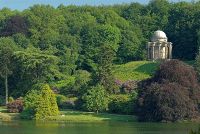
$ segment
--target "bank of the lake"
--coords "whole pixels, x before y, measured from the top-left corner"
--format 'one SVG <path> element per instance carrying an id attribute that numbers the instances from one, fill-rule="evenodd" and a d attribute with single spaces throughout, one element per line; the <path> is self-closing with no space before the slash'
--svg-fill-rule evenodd
<path id="1" fill-rule="evenodd" d="M 136 116 L 130 115 L 121 115 L 117 114 L 101 113 L 97 113 L 99 114 L 92 112 L 88 112 L 76 111 L 70 110 L 66 110 L 64 111 L 60 111 L 60 115 L 58 116 L 49 117 L 47 120 L 52 121 L 63 121 L 70 122 L 68 121 L 73 122 L 92 122 L 109 121 L 117 121 L 128 122 L 132 122 L 137 121 L 137 120 Z"/>
<path id="2" fill-rule="evenodd" d="M 49 121 L 54 121 L 71 122 L 94 122 L 111 121 L 117 121 L 128 122 L 132 122 L 137 121 L 137 120 L 136 116 L 130 115 L 122 115 L 116 114 L 102 113 L 98 113 L 98 114 L 93 112 L 89 112 L 77 111 L 66 109 L 68 110 L 61 110 L 59 115 L 57 116 L 48 117 L 46 120 Z M 21 120 L 20 117 L 20 115 L 16 113 L 7 113 L 7 111 L 5 107 L 0 107 L 0 120 L 6 121 L 13 120 Z"/>

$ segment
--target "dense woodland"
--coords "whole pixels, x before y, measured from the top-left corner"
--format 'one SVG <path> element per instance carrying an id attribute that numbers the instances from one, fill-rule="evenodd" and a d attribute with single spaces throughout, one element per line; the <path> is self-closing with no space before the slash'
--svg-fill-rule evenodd
<path id="1" fill-rule="evenodd" d="M 112 71 L 113 64 L 122 64 L 131 61 L 142 60 L 146 60 L 146 44 L 149 40 L 153 32 L 159 29 L 165 31 L 169 41 L 173 43 L 173 58 L 183 60 L 194 60 L 199 51 L 200 39 L 200 2 L 185 2 L 171 3 L 166 0 L 152 0 L 146 5 L 136 3 L 108 6 L 67 6 L 61 5 L 56 8 L 46 5 L 36 5 L 27 9 L 22 11 L 12 10 L 6 8 L 0 9 L 0 90 L 1 98 L 5 98 L 5 94 L 14 98 L 23 97 L 32 89 L 35 84 L 44 83 L 48 83 L 54 92 L 70 97 L 76 97 L 80 98 L 77 103 L 90 111 L 101 111 L 102 108 L 105 109 L 105 105 L 100 106 L 93 108 L 90 103 L 81 105 L 82 101 L 90 102 L 92 97 L 100 101 L 106 101 L 106 99 L 101 100 L 106 94 L 116 94 L 121 92 L 115 81 Z M 99 98 L 95 97 L 96 92 L 104 96 Z M 132 113 L 124 110 L 122 113 Z M 137 93 L 133 93 L 132 96 L 136 96 Z M 116 112 L 121 110 L 112 109 Z M 93 93 L 93 90 L 97 91 Z"/>

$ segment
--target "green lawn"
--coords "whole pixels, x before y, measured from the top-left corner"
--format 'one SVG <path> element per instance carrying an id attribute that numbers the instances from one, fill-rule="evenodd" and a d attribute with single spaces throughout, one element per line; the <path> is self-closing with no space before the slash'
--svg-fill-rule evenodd
<path id="1" fill-rule="evenodd" d="M 9 121 L 15 119 L 19 119 L 19 113 L 7 113 L 7 111 L 6 107 L 0 107 L 0 122 L 1 120 L 4 121 Z"/>
<path id="2" fill-rule="evenodd" d="M 150 78 L 153 73 L 154 73 L 157 68 L 159 63 L 158 62 L 146 61 L 132 61 L 134 62 L 130 62 L 125 64 L 120 65 L 116 65 L 114 68 L 114 74 L 115 78 L 124 82 L 124 81 L 131 80 L 141 80 L 145 79 Z"/>
<path id="3" fill-rule="evenodd" d="M 101 113 L 97 114 L 93 112 L 86 112 L 70 110 L 62 110 L 64 111 L 60 111 L 60 115 L 58 116 L 56 116 L 48 117 L 47 120 L 52 121 L 57 121 L 74 122 L 93 122 L 110 121 L 117 121 L 130 122 L 135 121 L 137 120 L 136 116 L 130 115 L 121 115 L 115 114 Z M 15 119 L 15 120 L 19 120 L 19 114 L 17 113 L 7 113 L 7 111 L 5 107 L 0 107 L 0 121 L 9 121 Z"/>
<path id="4" fill-rule="evenodd" d="M 75 122 L 93 122 L 110 121 L 121 121 L 128 122 L 135 121 L 137 120 L 135 116 L 131 115 L 121 115 L 115 114 L 101 113 L 97 114 L 92 112 L 87 112 L 75 111 L 67 110 L 65 111 L 61 111 L 61 115 L 53 117 L 50 117 L 46 120 L 54 121 L 58 121 Z"/>

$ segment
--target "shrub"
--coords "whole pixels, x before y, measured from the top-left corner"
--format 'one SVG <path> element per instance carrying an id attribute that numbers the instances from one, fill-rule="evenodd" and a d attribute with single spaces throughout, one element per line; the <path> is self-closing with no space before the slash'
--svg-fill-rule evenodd
<path id="1" fill-rule="evenodd" d="M 200 93 L 200 89 L 198 84 L 197 77 L 196 73 L 193 68 L 186 64 L 177 60 L 171 60 L 165 62 L 161 64 L 154 77 L 146 81 L 143 81 L 140 87 L 139 95 L 138 100 L 138 111 L 139 119 L 145 121 L 163 121 L 161 120 L 169 121 L 173 121 L 193 118 L 197 116 L 198 110 L 198 105 Z"/>
<path id="2" fill-rule="evenodd" d="M 102 85 L 98 85 L 94 87 L 91 87 L 83 97 L 83 101 L 84 101 L 83 107 L 88 111 L 93 111 L 97 113 L 101 111 L 103 111 L 107 109 L 108 105 L 108 101 L 106 92 L 103 86 Z"/>
<path id="3" fill-rule="evenodd" d="M 63 108 L 68 109 L 73 109 L 77 106 L 74 105 L 76 105 L 77 97 L 71 97 L 73 98 L 68 98 L 66 102 L 64 103 Z"/>
<path id="4" fill-rule="evenodd" d="M 22 112 L 20 116 L 22 117 L 20 118 L 27 119 L 31 119 L 35 117 L 36 109 L 38 105 L 39 101 L 38 101 L 40 97 L 40 90 L 33 89 L 29 91 L 24 98 L 24 109 L 26 109 Z"/>
<path id="5" fill-rule="evenodd" d="M 150 86 L 143 95 L 145 96 L 139 99 L 140 109 L 140 114 L 139 112 L 140 118 L 141 120 L 154 121 L 163 121 L 161 120 L 169 121 L 173 121 L 185 119 L 189 119 L 193 117 L 197 114 L 197 105 L 195 105 L 193 101 L 189 98 L 189 93 L 186 88 L 176 83 L 171 83 L 159 84 L 155 83 Z"/>
<path id="6" fill-rule="evenodd" d="M 75 108 L 75 101 L 78 99 L 76 97 L 68 98 L 66 96 L 59 94 L 57 94 L 56 97 L 57 103 L 59 108 L 64 109 L 71 109 Z"/>
<path id="7" fill-rule="evenodd" d="M 9 97 L 8 100 L 9 103 L 14 101 L 14 98 L 13 97 Z"/>
<path id="8" fill-rule="evenodd" d="M 55 89 L 61 94 L 66 95 L 73 94 L 73 93 L 72 89 L 75 82 L 75 77 L 71 76 L 72 77 L 67 77 L 67 79 L 62 80 L 55 83 L 54 88 Z"/>
<path id="9" fill-rule="evenodd" d="M 161 83 L 166 81 L 178 83 L 183 86 L 186 87 L 190 87 L 195 88 L 199 85 L 198 84 L 197 74 L 193 67 L 188 65 L 185 63 L 178 60 L 169 60 L 171 61 L 166 61 L 160 65 L 158 70 L 156 72 L 154 76 L 151 80 L 153 81 L 151 82 L 156 82 Z"/>
<path id="10" fill-rule="evenodd" d="M 124 95 L 120 94 L 122 95 L 111 95 L 109 98 L 109 102 L 108 106 L 109 112 L 113 113 L 124 114 L 132 114 L 133 112 L 132 101 L 130 95 Z"/>
<path id="11" fill-rule="evenodd" d="M 19 98 L 13 101 L 8 103 L 7 106 L 8 112 L 13 113 L 19 113 L 23 111 L 23 102 L 22 98 Z"/>
<path id="12" fill-rule="evenodd" d="M 50 88 L 49 85 L 46 84 L 42 86 L 41 89 L 41 96 L 39 98 L 39 103 L 36 109 L 36 119 L 43 119 L 48 116 L 55 116 L 59 114 L 58 106 L 57 106 L 55 94 L 53 92 Z"/>
<path id="13" fill-rule="evenodd" d="M 86 86 L 87 88 L 88 84 L 91 80 L 91 75 L 88 71 L 84 70 L 77 70 L 74 76 L 75 76 L 75 82 L 73 88 L 74 95 L 79 96 L 83 95 L 86 91 Z"/>
<path id="14" fill-rule="evenodd" d="M 66 98 L 65 96 L 60 94 L 56 94 L 56 98 L 57 104 L 60 108 L 62 108 L 64 104 L 67 100 L 67 96 Z"/>
<path id="15" fill-rule="evenodd" d="M 38 120 L 44 119 L 49 116 L 55 116 L 59 114 L 58 107 L 56 102 L 56 98 L 54 93 L 53 92 L 50 88 L 49 85 L 45 84 L 46 85 L 42 85 L 35 87 L 39 89 L 36 89 L 38 90 L 34 89 L 28 93 L 25 97 L 24 101 L 25 105 L 25 110 L 22 114 L 22 117 L 34 118 L 34 117 Z"/>
<path id="16" fill-rule="evenodd" d="M 124 82 L 121 87 L 121 92 L 124 93 L 131 93 L 132 91 L 137 89 L 138 87 L 138 81 L 133 80 L 129 80 L 129 81 Z"/>

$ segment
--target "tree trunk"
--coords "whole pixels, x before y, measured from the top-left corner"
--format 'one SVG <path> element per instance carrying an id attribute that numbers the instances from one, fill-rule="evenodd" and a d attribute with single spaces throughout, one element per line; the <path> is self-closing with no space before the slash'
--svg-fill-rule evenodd
<path id="1" fill-rule="evenodd" d="M 6 98 L 5 96 L 6 102 L 6 106 L 8 103 L 8 78 L 6 73 L 5 80 L 5 86 Z"/>

